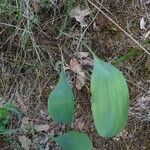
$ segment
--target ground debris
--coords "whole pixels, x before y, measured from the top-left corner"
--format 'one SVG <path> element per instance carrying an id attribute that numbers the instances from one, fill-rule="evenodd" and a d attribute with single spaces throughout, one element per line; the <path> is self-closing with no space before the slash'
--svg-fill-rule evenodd
<path id="1" fill-rule="evenodd" d="M 76 21 L 80 22 L 81 27 L 86 27 L 88 25 L 85 20 L 85 17 L 91 13 L 90 9 L 88 8 L 82 10 L 78 5 L 77 7 L 73 8 L 71 12 L 70 11 L 70 16 L 71 18 L 75 18 L 76 20 Z"/>
<path id="2" fill-rule="evenodd" d="M 22 148 L 24 148 L 26 150 L 30 150 L 31 142 L 32 144 L 31 140 L 24 135 L 20 136 L 18 136 L 19 141 L 21 144 Z"/>
<path id="3" fill-rule="evenodd" d="M 43 131 L 47 132 L 49 129 L 49 125 L 45 124 L 38 124 L 40 125 L 35 125 L 34 127 L 37 132 L 42 132 Z"/>

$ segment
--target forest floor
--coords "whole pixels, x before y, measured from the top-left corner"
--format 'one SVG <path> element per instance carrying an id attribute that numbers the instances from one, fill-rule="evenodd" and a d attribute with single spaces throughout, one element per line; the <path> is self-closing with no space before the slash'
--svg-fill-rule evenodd
<path id="1" fill-rule="evenodd" d="M 33 0 L 28 3 L 28 0 L 12 0 L 11 2 L 7 0 L 0 1 L 0 105 L 9 101 L 15 102 L 17 110 L 22 113 L 22 118 L 18 119 L 15 115 L 11 115 L 11 121 L 8 126 L 9 130 L 21 127 L 24 128 L 24 131 L 7 135 L 0 136 L 0 150 L 21 149 L 31 149 L 60 150 L 59 145 L 49 139 L 49 136 L 57 136 L 72 130 L 83 132 L 89 136 L 93 144 L 94 150 L 150 150 L 150 0 L 107 0 L 103 1 L 93 0 L 76 1 L 68 0 L 61 1 Z M 92 57 L 83 43 L 87 44 L 99 58 L 114 65 L 123 72 L 127 80 L 130 92 L 130 105 L 128 122 L 124 131 L 118 136 L 111 138 L 103 138 L 98 135 L 95 129 L 91 113 L 91 109 L 89 83 L 91 71 L 93 66 Z M 47 106 L 48 95 L 55 87 L 59 77 L 60 72 L 61 60 L 62 54 L 65 61 L 66 73 L 69 78 L 71 84 L 75 95 L 76 110 L 74 120 L 71 127 L 61 124 L 55 123 L 52 119 L 48 119 Z M 84 74 L 84 78 L 79 79 L 76 71 L 72 68 L 80 68 Z M 78 21 L 74 18 L 78 17 Z"/>

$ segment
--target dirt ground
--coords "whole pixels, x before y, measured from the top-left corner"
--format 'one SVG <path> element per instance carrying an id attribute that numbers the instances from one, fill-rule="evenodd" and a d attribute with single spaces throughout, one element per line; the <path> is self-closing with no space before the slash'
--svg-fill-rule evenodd
<path id="1" fill-rule="evenodd" d="M 20 133 L 7 136 L 0 136 L 0 150 L 23 149 L 18 136 L 24 136 L 31 141 L 30 150 L 39 149 L 39 144 L 41 144 L 45 150 L 59 150 L 60 148 L 57 144 L 48 138 L 50 136 L 57 136 L 70 130 L 80 131 L 88 134 L 93 144 L 94 150 L 150 150 L 150 60 L 150 56 L 139 47 L 132 39 L 127 36 L 115 25 L 92 5 L 86 1 L 74 2 L 74 7 L 80 5 L 83 9 L 89 7 L 91 12 L 85 19 L 88 24 L 86 28 L 81 28 L 80 23 L 73 18 L 68 17 L 65 24 L 65 6 L 61 3 L 58 7 L 46 8 L 40 8 L 37 13 L 38 21 L 32 25 L 32 33 L 26 43 L 21 43 L 20 33 L 16 32 L 16 29 L 0 24 L 0 70 L 0 100 L 4 102 L 12 100 L 16 102 L 18 110 L 23 113 L 23 118 L 19 121 L 14 115 L 8 128 L 15 128 L 22 126 L 27 129 Z M 130 108 L 128 121 L 125 130 L 118 136 L 111 138 L 103 138 L 98 135 L 93 123 L 91 112 L 90 94 L 89 85 L 90 76 L 92 68 L 92 58 L 90 54 L 85 58 L 80 58 L 78 55 L 79 52 L 89 52 L 81 42 L 84 42 L 95 52 L 97 56 L 104 60 L 113 64 L 123 72 L 127 80 L 130 92 Z M 48 119 L 47 108 L 47 104 L 48 96 L 57 83 L 60 71 L 61 51 L 64 57 L 66 68 L 69 66 L 72 59 L 77 59 L 85 74 L 85 82 L 82 88 L 78 89 L 76 85 L 77 74 L 70 69 L 66 69 L 66 74 L 69 78 L 74 90 L 76 109 L 73 125 L 69 127 L 63 124 L 56 124 L 52 119 Z M 140 20 L 143 16 L 147 22 L 150 16 L 150 4 L 148 1 L 124 0 L 116 0 L 106 1 L 101 3 L 109 11 L 107 11 L 98 4 L 99 1 L 92 1 L 120 26 L 126 31 L 135 39 L 140 42 L 144 48 L 150 51 L 150 37 L 144 38 L 145 34 L 150 30 L 150 19 L 149 26 L 146 30 L 140 29 Z M 37 131 L 32 128 L 36 125 L 49 125 L 48 129 L 44 129 Z M 122 59 L 132 50 L 139 51 L 134 55 L 130 55 L 128 58 Z M 0 22 L 6 22 L 2 18 Z M 119 62 L 115 61 L 119 58 L 121 58 Z M 59 30 L 62 30 L 61 35 Z"/>

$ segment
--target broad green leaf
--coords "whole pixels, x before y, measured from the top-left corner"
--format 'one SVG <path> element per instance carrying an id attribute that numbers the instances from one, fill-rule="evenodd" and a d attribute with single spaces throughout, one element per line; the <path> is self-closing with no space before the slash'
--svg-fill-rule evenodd
<path id="1" fill-rule="evenodd" d="M 64 71 L 62 71 L 60 77 L 59 81 L 55 88 L 51 93 L 49 96 L 48 101 L 48 110 L 49 114 L 52 118 L 55 121 L 60 123 L 64 123 L 71 124 L 73 120 L 74 106 L 74 97 L 71 86 L 67 80 L 65 75 Z"/>
<path id="2" fill-rule="evenodd" d="M 95 126 L 99 134 L 100 135 L 104 137 L 111 137 L 116 135 L 121 132 L 125 125 L 127 120 L 128 112 L 128 104 L 129 96 L 127 84 L 123 75 L 119 70 L 110 64 L 106 63 L 95 56 L 94 61 L 94 68 L 92 73 L 91 82 L 91 87 L 92 107 L 92 112 L 94 120 Z"/>
<path id="3" fill-rule="evenodd" d="M 70 132 L 68 132 L 62 135 L 55 138 L 54 137 L 54 141 L 56 141 L 62 148 L 62 150 L 92 150 L 92 144 L 89 138 L 86 134 L 78 132 L 72 131 Z"/>

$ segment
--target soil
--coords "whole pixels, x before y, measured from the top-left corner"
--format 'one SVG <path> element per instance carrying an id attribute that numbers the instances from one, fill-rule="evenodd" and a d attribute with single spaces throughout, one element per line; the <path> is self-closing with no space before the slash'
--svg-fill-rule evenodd
<path id="1" fill-rule="evenodd" d="M 74 121 L 71 127 L 69 127 L 63 124 L 56 124 L 52 119 L 48 119 L 46 108 L 48 96 L 57 83 L 60 71 L 60 66 L 61 56 L 60 50 L 62 50 L 66 65 L 69 65 L 71 59 L 75 58 L 78 59 L 75 52 L 82 51 L 88 51 L 83 45 L 78 47 L 78 40 L 81 35 L 81 31 L 80 24 L 73 19 L 69 19 L 63 32 L 69 35 L 61 34 L 58 34 L 64 20 L 61 10 L 41 9 L 39 13 L 39 26 L 35 25 L 34 32 L 35 41 L 39 48 L 38 52 L 41 56 L 39 61 L 38 56 L 31 43 L 29 45 L 24 51 L 19 52 L 18 36 L 11 40 L 4 44 L 2 49 L 0 50 L 3 54 L 1 64 L 4 63 L 0 84 L 1 84 L 0 93 L 6 101 L 14 99 L 16 101 L 18 109 L 23 112 L 23 116 L 29 119 L 27 124 L 47 124 L 51 128 L 46 132 L 23 132 L 21 135 L 25 134 L 33 142 L 30 149 L 38 149 L 36 142 L 40 142 L 46 139 L 48 135 L 53 136 L 57 136 L 71 130 L 87 133 L 93 143 L 94 150 L 150 150 L 150 120 L 144 120 L 144 118 L 139 118 L 133 113 L 129 113 L 129 118 L 125 130 L 118 136 L 111 138 L 103 138 L 98 135 L 93 123 L 90 99 L 89 82 L 92 66 L 88 65 L 81 65 L 86 73 L 86 83 L 82 89 L 78 90 L 75 85 L 76 74 L 69 70 L 66 71 L 67 75 L 70 76 L 70 81 L 73 87 L 75 96 L 76 109 Z M 125 55 L 131 50 L 135 48 L 142 52 L 140 54 L 116 65 L 123 73 L 127 79 L 130 91 L 130 108 L 136 109 L 137 100 L 143 97 L 149 90 L 150 86 L 149 82 L 150 78 L 149 65 L 148 66 L 149 56 L 145 53 L 129 38 L 125 35 L 111 22 L 99 12 L 97 16 L 88 28 L 82 40 L 88 44 L 97 55 L 100 58 L 108 62 L 112 62 L 113 59 Z M 141 15 L 144 15 L 144 11 L 141 5 L 133 1 L 120 1 L 117 2 L 111 1 L 109 4 L 104 2 L 104 6 L 111 12 L 110 17 L 114 19 L 122 28 L 129 31 L 132 36 L 140 42 L 144 42 L 141 38 L 143 34 L 139 27 L 139 22 Z M 41 143 L 50 150 L 57 150 L 61 148 L 54 142 L 50 140 Z M 16 143 L 21 144 L 16 140 L 12 142 L 11 146 L 5 141 L 0 143 L 0 149 L 14 149 Z M 97 11 L 91 6 L 90 6 L 94 11 L 92 15 L 86 18 L 86 20 L 89 24 Z M 22 121 L 14 123 L 12 120 L 14 128 L 16 124 L 23 125 Z M 11 138 L 17 139 L 18 135 L 12 133 Z M 150 48 L 148 44 L 145 44 L 146 48 Z M 92 58 L 89 54 L 88 58 Z M 5 36 L 3 32 L 2 36 Z"/>

